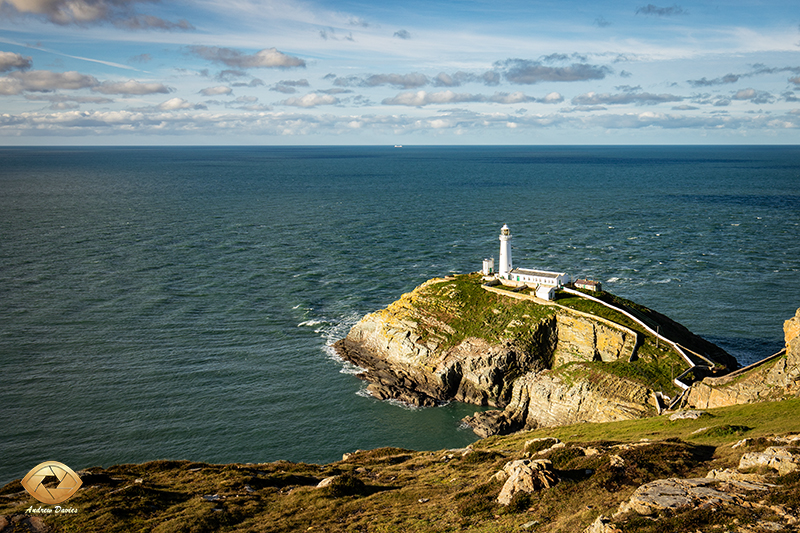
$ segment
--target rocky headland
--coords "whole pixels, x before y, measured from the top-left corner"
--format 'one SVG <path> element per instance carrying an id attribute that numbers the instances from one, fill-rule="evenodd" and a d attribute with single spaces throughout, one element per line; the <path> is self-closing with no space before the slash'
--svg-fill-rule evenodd
<path id="1" fill-rule="evenodd" d="M 37 503 L 16 480 L 0 488 L 0 533 L 37 533 L 154 531 L 158 533 L 263 532 L 277 533 L 303 531 L 350 532 L 393 531 L 426 533 L 452 531 L 496 532 L 511 531 L 606 533 L 680 531 L 736 531 L 742 533 L 800 530 L 800 399 L 796 397 L 800 388 L 800 310 L 785 325 L 786 351 L 762 363 L 724 377 L 707 377 L 696 382 L 678 398 L 684 403 L 731 403 L 727 407 L 667 411 L 656 417 L 599 424 L 583 423 L 491 436 L 462 449 L 423 451 L 389 448 L 345 453 L 340 461 L 324 465 L 277 461 L 272 463 L 219 465 L 186 461 L 166 461 L 88 468 L 77 472 L 83 483 L 75 495 L 59 507 Z M 637 343 L 638 358 L 649 357 L 645 341 Z M 613 379 L 611 373 L 589 379 L 590 383 Z M 508 346 L 526 346 L 525 339 L 540 338 L 531 334 Z M 463 340 L 442 338 L 440 344 L 461 344 Z M 516 390 L 525 388 L 510 382 L 512 401 Z M 565 367 L 585 364 L 571 360 Z"/>
<path id="2" fill-rule="evenodd" d="M 527 291 L 485 286 L 479 274 L 429 280 L 380 311 L 365 315 L 335 347 L 340 356 L 364 369 L 360 377 L 368 382 L 368 391 L 380 399 L 392 398 L 417 405 L 433 405 L 453 400 L 495 408 L 464 419 L 481 436 L 581 422 L 602 422 L 656 416 L 683 392 L 688 383 L 707 376 L 720 376 L 737 367 L 736 361 L 724 351 L 661 314 L 608 293 L 595 295 L 602 303 L 563 292 L 552 302 L 537 299 Z"/>

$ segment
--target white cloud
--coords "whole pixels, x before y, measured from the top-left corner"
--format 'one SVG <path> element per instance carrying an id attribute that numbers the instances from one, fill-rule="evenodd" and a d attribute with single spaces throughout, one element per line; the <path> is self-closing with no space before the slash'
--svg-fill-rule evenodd
<path id="1" fill-rule="evenodd" d="M 196 106 L 185 100 L 181 98 L 176 97 L 159 104 L 158 109 L 165 111 L 170 111 L 192 109 L 196 108 Z"/>
<path id="2" fill-rule="evenodd" d="M 647 113 L 609 114 L 567 117 L 562 114 L 516 116 L 505 113 L 478 113 L 460 110 L 423 117 L 400 115 L 346 115 L 258 111 L 243 113 L 214 113 L 202 110 L 177 97 L 156 108 L 142 110 L 85 112 L 74 110 L 43 113 L 0 114 L 0 135 L 60 135 L 64 136 L 129 134 L 142 135 L 178 135 L 189 133 L 214 138 L 225 132 L 255 135 L 287 135 L 296 136 L 322 134 L 336 135 L 356 132 L 369 140 L 378 135 L 392 135 L 418 132 L 469 131 L 479 135 L 483 132 L 502 131 L 514 124 L 520 134 L 548 128 L 559 128 L 562 132 L 599 131 L 611 129 L 689 130 L 772 131 L 791 129 L 800 131 L 800 111 L 770 118 L 761 115 L 742 117 L 720 116 L 693 116 L 681 114 Z"/>
<path id="3" fill-rule="evenodd" d="M 541 61 L 536 61 L 521 59 L 506 59 L 508 60 L 495 62 L 495 67 L 504 70 L 503 74 L 508 81 L 519 84 L 534 84 L 547 81 L 556 82 L 571 82 L 603 79 L 607 75 L 611 73 L 611 69 L 605 66 L 595 65 L 584 63 L 575 63 L 563 67 L 543 65 Z"/>
<path id="4" fill-rule="evenodd" d="M 25 57 L 19 54 L 11 52 L 4 52 L 0 51 L 0 72 L 5 72 L 13 70 L 28 70 L 32 65 L 32 61 L 31 57 Z"/>
<path id="5" fill-rule="evenodd" d="M 61 73 L 42 70 L 33 70 L 35 71 L 14 72 L 4 78 L 0 78 L 0 95 L 13 95 L 28 91 L 35 92 L 47 92 L 59 89 L 73 90 L 98 86 L 99 82 L 92 76 L 82 74 L 75 71 L 70 71 Z"/>
<path id="6" fill-rule="evenodd" d="M 391 98 L 384 99 L 382 103 L 386 105 L 422 106 L 434 104 L 477 103 L 517 104 L 522 103 L 558 103 L 564 100 L 559 93 L 551 93 L 543 98 L 537 98 L 528 96 L 521 92 L 505 93 L 497 92 L 490 96 L 478 94 L 458 93 L 448 90 L 449 91 L 432 92 L 422 91 L 401 93 Z"/>
<path id="7" fill-rule="evenodd" d="M 162 94 L 170 92 L 170 88 L 163 84 L 155 82 L 147 83 L 140 82 L 133 80 L 129 80 L 124 82 L 104 82 L 97 86 L 92 88 L 93 91 L 105 94 L 147 95 L 150 94 Z"/>
<path id="8" fill-rule="evenodd" d="M 598 105 L 620 105 L 624 104 L 651 105 L 669 102 L 676 102 L 684 100 L 684 97 L 668 94 L 657 94 L 634 92 L 627 92 L 619 94 L 610 94 L 608 93 L 598 94 L 594 92 L 590 92 L 585 94 L 574 97 L 572 100 L 573 105 L 589 106 Z"/>
<path id="9" fill-rule="evenodd" d="M 200 91 L 200 94 L 204 96 L 210 96 L 229 95 L 232 93 L 232 89 L 226 86 L 218 86 L 214 87 L 205 88 Z"/>
<path id="10" fill-rule="evenodd" d="M 731 98 L 735 100 L 746 100 L 758 104 L 772 103 L 774 101 L 774 97 L 769 92 L 757 90 L 752 88 L 748 88 L 737 91 Z"/>
<path id="11" fill-rule="evenodd" d="M 231 67 L 243 69 L 252 68 L 283 68 L 306 67 L 305 61 L 299 58 L 282 53 L 275 48 L 262 49 L 254 54 L 246 54 L 236 49 L 223 47 L 201 46 L 190 46 L 190 52 L 202 58 L 217 63 L 221 63 Z"/>
<path id="12" fill-rule="evenodd" d="M 52 23 L 60 25 L 84 25 L 102 22 L 111 22 L 119 26 L 131 29 L 185 30 L 195 29 L 190 23 L 183 19 L 176 23 L 168 21 L 152 15 L 145 15 L 137 13 L 134 8 L 136 4 L 151 2 L 153 0 L 0 0 L 0 7 L 4 4 L 11 6 L 19 14 L 39 16 Z"/>
<path id="13" fill-rule="evenodd" d="M 551 92 L 544 97 L 543 102 L 544 103 L 559 103 L 563 101 L 564 99 L 561 94 L 560 94 L 556 92 Z"/>
<path id="14" fill-rule="evenodd" d="M 328 94 L 309 93 L 301 97 L 292 97 L 277 103 L 280 105 L 293 106 L 295 107 L 310 108 L 322 105 L 335 105 L 341 101 L 337 98 Z"/>
<path id="15" fill-rule="evenodd" d="M 42 101 L 58 103 L 69 102 L 73 102 L 79 104 L 85 103 L 98 104 L 108 104 L 114 102 L 114 100 L 108 98 L 96 96 L 69 96 L 50 93 L 52 94 L 26 94 L 24 99 L 31 101 Z"/>
<path id="16" fill-rule="evenodd" d="M 44 70 L 33 70 L 31 71 L 15 71 L 0 79 L 0 95 L 13 95 L 28 92 L 50 92 L 58 90 L 71 90 L 88 89 L 103 94 L 141 95 L 170 93 L 172 89 L 161 83 L 156 82 L 146 83 L 130 80 L 122 82 L 99 82 L 95 77 L 74 71 L 62 72 L 56 72 Z"/>

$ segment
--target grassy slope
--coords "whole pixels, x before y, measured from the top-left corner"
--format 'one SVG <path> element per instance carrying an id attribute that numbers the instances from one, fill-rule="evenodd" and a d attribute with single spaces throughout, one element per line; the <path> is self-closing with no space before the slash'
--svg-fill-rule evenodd
<path id="1" fill-rule="evenodd" d="M 761 449 L 767 444 L 756 439 L 750 448 L 731 449 L 740 438 L 800 432 L 799 399 L 714 409 L 698 420 L 669 421 L 666 417 L 602 424 L 583 424 L 489 438 L 475 443 L 467 456 L 458 451 L 419 452 L 388 448 L 356 453 L 346 461 L 322 466 L 284 462 L 246 465 L 215 465 L 174 461 L 96 468 L 79 493 L 65 504 L 80 510 L 77 515 L 44 518 L 57 531 L 147 531 L 170 532 L 250 531 L 257 532 L 319 531 L 421 532 L 458 531 L 493 532 L 516 531 L 525 523 L 531 531 L 580 531 L 599 514 L 610 514 L 641 484 L 659 478 L 704 476 L 709 469 L 735 466 L 744 450 Z M 494 502 L 502 484 L 489 478 L 508 461 L 523 458 L 525 441 L 535 437 L 557 437 L 569 445 L 546 455 L 558 470 L 563 482 L 532 497 L 518 497 L 507 509 Z M 666 519 L 675 529 L 690 526 L 704 530 L 710 524 L 752 520 L 752 513 L 739 508 L 710 514 L 688 509 Z M 0 490 L 0 514 L 11 515 L 38 504 L 15 481 Z M 798 476 L 788 475 L 768 499 L 797 509 Z M 313 488 L 319 480 L 335 474 L 345 475 L 344 482 L 330 490 Z M 631 519 L 625 531 L 657 531 L 651 521 L 639 521 Z M 611 448 L 614 443 L 636 442 L 646 438 L 654 444 L 625 451 Z M 627 462 L 624 469 L 610 469 L 608 454 L 618 454 Z M 587 456 L 577 446 L 598 448 L 601 454 Z"/>
<path id="2" fill-rule="evenodd" d="M 556 310 L 551 307 L 538 305 L 530 301 L 523 301 L 503 297 L 485 290 L 481 286 L 480 275 L 463 275 L 444 282 L 428 285 L 419 291 L 419 295 L 413 302 L 419 323 L 419 332 L 423 341 L 434 335 L 440 340 L 441 350 L 451 348 L 467 338 L 472 337 L 482 338 L 493 343 L 509 340 L 517 340 L 522 343 L 529 342 L 524 336 L 529 330 L 522 328 L 513 332 L 506 331 L 507 326 L 514 321 L 532 323 L 554 315 Z M 445 324 L 452 329 L 443 328 L 440 324 Z"/>
<path id="3" fill-rule="evenodd" d="M 554 315 L 557 311 L 556 307 L 537 304 L 531 301 L 506 298 L 484 290 L 478 275 L 463 275 L 442 283 L 432 284 L 422 289 L 413 304 L 422 340 L 436 339 L 442 349 L 450 348 L 468 337 L 480 337 L 492 343 L 511 340 L 524 349 L 531 349 L 533 342 L 531 331 L 526 325 Z M 625 378 L 663 392 L 670 397 L 679 392 L 672 382 L 673 378 L 688 368 L 682 358 L 665 343 L 659 342 L 636 323 L 620 313 L 599 304 L 576 297 L 559 297 L 558 304 L 610 320 L 638 332 L 642 340 L 637 352 L 639 359 L 632 363 L 622 361 L 615 363 L 573 363 L 559 372 L 568 380 L 570 376 L 601 372 Z M 672 322 L 662 317 L 662 322 L 654 322 L 661 316 L 646 308 L 604 292 L 603 298 L 637 311 L 642 316 L 647 312 L 654 318 L 647 320 L 655 325 L 662 324 L 662 331 L 675 329 Z M 446 331 L 440 324 L 447 324 L 452 330 Z M 511 323 L 519 325 L 513 328 L 506 328 Z"/>

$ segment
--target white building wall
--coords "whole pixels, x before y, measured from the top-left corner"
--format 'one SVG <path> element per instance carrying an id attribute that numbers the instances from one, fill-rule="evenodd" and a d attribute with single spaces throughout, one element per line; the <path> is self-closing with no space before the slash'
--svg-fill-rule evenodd
<path id="1" fill-rule="evenodd" d="M 555 295 L 555 288 L 552 286 L 539 286 L 536 290 L 536 297 L 541 299 L 548 300 L 553 300 Z"/>
<path id="2" fill-rule="evenodd" d="M 483 272 L 482 270 L 483 275 L 487 275 L 487 276 L 493 273 L 494 273 L 494 258 L 490 258 L 488 259 L 484 259 L 483 262 Z"/>

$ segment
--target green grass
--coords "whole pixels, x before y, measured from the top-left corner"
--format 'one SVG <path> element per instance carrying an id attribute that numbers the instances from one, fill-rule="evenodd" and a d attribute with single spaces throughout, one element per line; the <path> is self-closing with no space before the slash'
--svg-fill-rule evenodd
<path id="1" fill-rule="evenodd" d="M 800 418 L 796 414 L 800 408 L 800 399 L 790 399 L 777 402 L 766 402 L 734 406 L 708 410 L 712 417 L 671 421 L 665 416 L 626 421 L 603 423 L 581 424 L 540 429 L 502 437 L 490 437 L 482 441 L 489 450 L 504 446 L 514 445 L 523 446 L 525 441 L 532 438 L 553 437 L 563 440 L 635 442 L 643 438 L 654 440 L 676 438 L 693 442 L 718 446 L 736 439 L 730 435 L 721 435 L 694 433 L 700 429 L 717 426 L 739 426 L 752 428 L 746 436 L 755 438 L 765 435 L 776 435 L 794 432 L 800 433 Z"/>
<path id="2" fill-rule="evenodd" d="M 545 318 L 552 317 L 556 311 L 551 307 L 538 305 L 533 302 L 505 297 L 485 290 L 481 285 L 480 276 L 474 275 L 461 275 L 452 280 L 430 285 L 421 291 L 420 298 L 415 301 L 415 306 L 422 317 L 418 328 L 423 342 L 435 337 L 442 338 L 441 349 L 448 349 L 471 337 L 480 338 L 495 343 L 510 340 L 515 342 L 525 349 L 530 348 L 534 342 L 533 336 L 535 330 L 529 326 Z M 520 322 L 520 327 L 508 329 L 508 325 L 515 321 Z M 440 323 L 448 325 L 452 331 L 436 326 Z M 433 317 L 432 324 L 425 324 L 425 317 Z"/>

